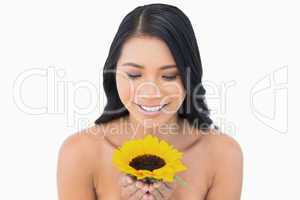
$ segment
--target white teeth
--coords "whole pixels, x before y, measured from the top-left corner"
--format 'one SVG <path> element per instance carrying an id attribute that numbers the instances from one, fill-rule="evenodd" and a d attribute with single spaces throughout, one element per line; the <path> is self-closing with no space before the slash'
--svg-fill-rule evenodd
<path id="1" fill-rule="evenodd" d="M 160 110 L 163 106 L 148 107 L 140 105 L 141 108 L 146 111 L 151 112 L 155 112 Z"/>

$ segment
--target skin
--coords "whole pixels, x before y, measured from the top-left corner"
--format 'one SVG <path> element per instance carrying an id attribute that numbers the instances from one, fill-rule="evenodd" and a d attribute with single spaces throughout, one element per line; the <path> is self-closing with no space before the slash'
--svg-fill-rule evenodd
<path id="1" fill-rule="evenodd" d="M 68 137 L 62 145 L 59 152 L 57 173 L 58 195 L 60 200 L 90 200 L 101 199 L 124 200 L 151 199 L 160 200 L 167 199 L 180 200 L 185 199 L 194 200 L 237 200 L 241 197 L 243 166 L 243 156 L 239 144 L 230 136 L 212 129 L 207 133 L 193 128 L 184 120 L 177 118 L 176 114 L 186 95 L 176 64 L 169 49 L 163 41 L 157 38 L 144 36 L 130 38 L 123 46 L 120 58 L 117 63 L 116 79 L 118 92 L 121 100 L 130 113 L 128 117 L 116 120 L 104 125 L 91 127 Z M 188 188 L 180 187 L 175 181 L 171 183 L 160 182 L 150 185 L 144 184 L 140 181 L 136 181 L 115 169 L 108 158 L 111 158 L 115 148 L 124 142 L 133 139 L 143 138 L 145 133 L 152 134 L 170 143 L 176 148 L 184 153 L 183 162 L 189 170 L 178 174 L 190 184 Z M 147 116 L 141 113 L 137 104 L 148 105 L 156 105 L 168 103 L 159 115 L 153 116 Z M 126 129 L 121 129 L 119 125 L 125 125 Z M 129 75 L 137 76 L 133 80 Z M 164 66 L 170 66 L 164 69 L 160 68 Z"/>
<path id="2" fill-rule="evenodd" d="M 156 38 L 150 37 L 135 37 L 130 39 L 124 44 L 121 55 L 117 63 L 116 83 L 119 95 L 122 102 L 130 113 L 128 122 L 136 124 L 134 125 L 142 124 L 150 128 L 146 131 L 153 132 L 158 130 L 152 130 L 156 128 L 161 124 L 166 123 L 170 124 L 175 123 L 178 121 L 176 113 L 185 98 L 186 93 L 175 62 L 168 48 L 164 42 Z M 139 112 L 137 104 L 146 105 L 154 105 L 167 104 L 168 104 L 160 115 L 153 117 L 147 117 Z M 134 75 L 138 77 L 132 79 L 130 76 Z M 137 64 L 143 67 L 136 67 Z M 164 66 L 169 66 L 168 68 L 164 68 Z"/>

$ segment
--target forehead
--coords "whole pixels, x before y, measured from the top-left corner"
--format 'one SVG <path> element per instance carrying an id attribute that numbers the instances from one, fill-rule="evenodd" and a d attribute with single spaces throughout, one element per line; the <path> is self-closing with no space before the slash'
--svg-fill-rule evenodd
<path id="1" fill-rule="evenodd" d="M 127 40 L 123 45 L 120 57 L 118 61 L 118 65 L 127 62 L 132 62 L 137 63 L 146 67 L 157 68 L 163 65 L 168 65 L 173 64 L 175 65 L 176 63 L 167 45 L 164 41 L 160 39 L 155 37 L 143 36 L 133 37 Z"/>

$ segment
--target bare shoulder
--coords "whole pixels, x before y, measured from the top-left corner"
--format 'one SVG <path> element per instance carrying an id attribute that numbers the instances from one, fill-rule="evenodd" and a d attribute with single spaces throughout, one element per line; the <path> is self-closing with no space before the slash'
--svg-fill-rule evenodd
<path id="1" fill-rule="evenodd" d="M 72 170 L 76 170 L 76 173 L 80 173 L 81 169 L 84 173 L 88 173 L 89 177 L 92 173 L 95 162 L 95 158 L 99 152 L 99 147 L 101 147 L 100 143 L 102 142 L 101 130 L 100 130 L 95 126 L 93 126 L 72 134 L 63 140 L 59 150 L 58 157 L 58 166 L 60 170 L 60 167 L 65 169 L 72 168 Z"/>
<path id="2" fill-rule="evenodd" d="M 94 125 L 83 130 L 76 132 L 69 136 L 63 141 L 59 151 L 59 156 L 61 157 L 65 155 L 65 157 L 77 159 L 83 159 L 88 163 L 90 163 L 86 161 L 92 160 L 92 161 L 96 160 L 93 158 L 99 158 L 100 153 L 101 155 L 101 150 L 103 146 L 104 140 L 105 135 L 109 133 L 113 126 L 117 122 L 113 121 L 115 122 L 111 122 L 104 124 L 98 125 Z"/>
<path id="3" fill-rule="evenodd" d="M 93 200 L 95 199 L 94 184 L 94 180 L 95 166 L 97 151 L 97 144 L 100 140 L 96 140 L 96 135 L 94 127 L 92 127 L 79 132 L 77 132 L 65 138 L 60 147 L 58 155 L 57 172 L 57 182 L 59 198 L 62 199 L 72 199 L 76 200 L 82 199 Z"/>
<path id="4" fill-rule="evenodd" d="M 213 129 L 212 128 L 204 137 L 204 141 L 206 145 L 206 147 L 210 153 L 212 161 L 214 166 L 216 166 L 215 171 L 224 171 L 229 170 L 225 168 L 227 167 L 234 168 L 241 168 L 243 163 L 243 154 L 242 149 L 239 143 L 231 136 L 223 132 Z"/>
<path id="5" fill-rule="evenodd" d="M 212 130 L 204 136 L 204 142 L 210 154 L 212 169 L 213 178 L 211 181 L 210 189 L 208 193 L 207 199 L 240 199 L 242 185 L 243 173 L 243 155 L 241 147 L 239 143 L 232 137 L 228 135 L 217 130 Z"/>
<path id="6" fill-rule="evenodd" d="M 217 130 L 213 129 L 206 133 L 205 132 L 203 139 L 212 154 L 213 153 L 216 157 L 217 158 L 221 158 L 225 156 L 225 157 L 230 155 L 236 157 L 236 159 L 241 159 L 242 155 L 243 155 L 241 146 L 240 145 L 234 138 L 227 134 Z"/>
<path id="7" fill-rule="evenodd" d="M 61 146 L 59 150 L 59 155 L 62 156 L 66 154 L 70 157 L 74 157 L 83 158 L 87 159 L 95 154 L 95 150 L 96 152 L 98 147 L 102 146 L 100 144 L 103 140 L 103 131 L 101 126 L 97 126 L 95 125 L 93 126 L 85 129 L 74 133 L 64 139 Z"/>
<path id="8" fill-rule="evenodd" d="M 215 129 L 210 129 L 209 131 L 205 132 L 201 130 L 196 129 L 197 135 L 201 135 L 201 143 L 200 143 L 202 151 L 204 150 L 208 156 L 209 161 L 212 166 L 211 170 L 214 174 L 218 171 L 222 170 L 225 171 L 227 167 L 241 167 L 243 163 L 243 154 L 242 149 L 239 143 L 231 136 L 225 133 Z"/>
<path id="9" fill-rule="evenodd" d="M 82 166 L 82 164 L 87 164 L 87 162 L 82 162 L 83 160 L 87 161 L 89 157 L 89 152 L 91 141 L 87 135 L 83 132 L 77 132 L 73 134 L 64 139 L 60 147 L 58 155 L 58 161 L 59 167 L 68 167 L 65 165 L 75 165 L 81 163 L 81 165 L 76 165 L 78 166 Z M 78 171 L 82 168 L 76 167 Z"/>

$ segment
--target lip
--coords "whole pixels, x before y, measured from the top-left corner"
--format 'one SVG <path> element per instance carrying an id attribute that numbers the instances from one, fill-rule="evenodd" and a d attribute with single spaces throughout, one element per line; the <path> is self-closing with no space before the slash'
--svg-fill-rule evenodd
<path id="1" fill-rule="evenodd" d="M 146 105 L 138 104 L 136 105 L 147 107 L 155 107 L 162 106 L 160 105 Z M 166 105 L 166 104 L 161 105 L 164 106 Z"/>
<path id="2" fill-rule="evenodd" d="M 150 112 L 146 111 L 143 109 L 142 109 L 140 104 L 138 104 L 134 103 L 138 106 L 140 112 L 145 115 L 152 116 L 160 114 L 164 107 L 165 108 L 169 103 L 164 104 L 160 110 L 155 112 Z M 156 107 L 152 105 L 153 106 L 145 106 L 148 107 Z M 157 105 L 155 106 L 159 106 L 161 105 Z M 144 106 L 146 105 L 141 105 Z"/>

